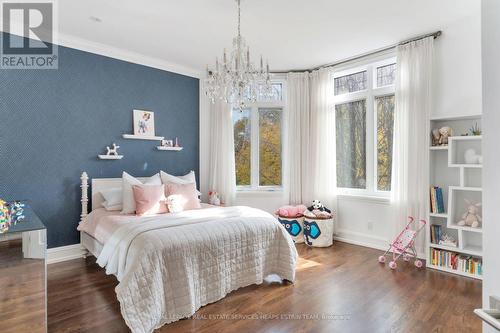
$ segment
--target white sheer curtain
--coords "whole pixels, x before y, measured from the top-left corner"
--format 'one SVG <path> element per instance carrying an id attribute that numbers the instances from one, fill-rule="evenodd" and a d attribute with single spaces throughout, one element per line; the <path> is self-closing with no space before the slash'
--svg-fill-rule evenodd
<path id="1" fill-rule="evenodd" d="M 221 196 L 221 201 L 228 205 L 232 205 L 234 202 L 236 190 L 235 160 L 234 151 L 234 139 L 232 113 L 230 105 L 218 100 L 215 104 L 211 104 L 210 111 L 210 151 L 209 183 L 210 190 L 216 190 Z"/>
<path id="2" fill-rule="evenodd" d="M 315 199 L 321 200 L 324 205 L 335 211 L 337 207 L 336 188 L 336 141 L 335 110 L 333 104 L 333 77 L 330 69 L 321 69 L 310 73 L 310 130 L 309 153 L 302 158 L 307 158 L 308 168 L 308 176 L 303 179 L 304 192 L 303 196 L 304 202 L 309 203 Z"/>
<path id="3" fill-rule="evenodd" d="M 433 52 L 433 36 L 397 47 L 397 54 L 396 101 L 395 105 L 393 167 L 392 177 L 393 181 L 392 198 L 395 222 L 395 234 L 401 230 L 406 223 L 408 216 L 414 216 L 417 220 L 426 219 L 429 209 L 429 123 L 431 108 L 431 91 Z M 422 251 L 425 237 L 422 231 L 417 242 L 417 249 Z"/>
<path id="4" fill-rule="evenodd" d="M 309 73 L 289 73 L 287 76 L 287 108 L 285 114 L 287 125 L 287 139 L 285 142 L 285 148 L 288 167 L 287 178 L 288 178 L 289 200 L 290 204 L 299 204 L 304 203 L 303 196 L 303 182 L 310 177 L 308 169 L 309 162 L 307 156 L 309 149 L 309 130 L 310 108 Z"/>

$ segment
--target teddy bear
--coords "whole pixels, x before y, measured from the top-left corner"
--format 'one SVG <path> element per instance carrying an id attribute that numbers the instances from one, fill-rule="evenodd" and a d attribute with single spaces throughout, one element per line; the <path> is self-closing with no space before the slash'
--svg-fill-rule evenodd
<path id="1" fill-rule="evenodd" d="M 447 145 L 448 143 L 448 137 L 452 136 L 453 135 L 453 131 L 451 127 L 443 127 L 439 129 L 440 136 L 439 141 L 439 145 Z"/>
<path id="2" fill-rule="evenodd" d="M 481 203 L 473 204 L 469 201 L 470 200 L 465 199 L 466 203 L 469 205 L 467 211 L 462 216 L 462 220 L 460 220 L 457 224 L 460 226 L 469 226 L 473 228 L 477 228 L 479 227 L 482 220 L 481 216 L 479 215 L 480 209 L 478 208 L 482 205 Z"/>
<path id="3" fill-rule="evenodd" d="M 290 217 L 288 218 L 300 217 L 302 216 L 304 211 L 308 208 L 304 205 L 290 206 L 292 205 L 287 205 L 280 207 L 275 213 L 275 214 L 280 216 L 281 217 Z"/>

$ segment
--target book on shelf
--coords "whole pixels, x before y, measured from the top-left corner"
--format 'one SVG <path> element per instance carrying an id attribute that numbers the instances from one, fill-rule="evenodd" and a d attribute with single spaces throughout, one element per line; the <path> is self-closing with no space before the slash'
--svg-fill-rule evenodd
<path id="1" fill-rule="evenodd" d="M 445 213 L 443 194 L 442 188 L 436 186 L 432 186 L 430 189 L 430 201 L 431 213 L 437 214 L 441 214 Z"/>
<path id="2" fill-rule="evenodd" d="M 440 244 L 441 238 L 442 240 L 442 227 L 441 225 L 433 224 L 430 226 L 431 230 L 431 243 L 436 244 Z"/>
<path id="3" fill-rule="evenodd" d="M 480 276 L 482 275 L 482 260 L 471 256 L 459 254 L 455 252 L 445 250 L 435 249 L 431 249 L 430 254 L 430 261 L 434 266 L 446 268 L 460 272 Z"/>

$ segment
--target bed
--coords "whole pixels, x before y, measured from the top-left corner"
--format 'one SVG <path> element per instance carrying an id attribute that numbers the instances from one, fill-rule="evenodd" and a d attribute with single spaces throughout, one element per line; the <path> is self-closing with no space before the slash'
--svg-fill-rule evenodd
<path id="1" fill-rule="evenodd" d="M 79 229 L 81 233 L 81 244 L 88 252 L 96 257 L 99 265 L 106 269 L 106 273 L 115 275 L 119 282 L 115 290 L 119 301 L 123 318 L 133 332 L 150 332 L 166 324 L 193 315 L 201 306 L 218 301 L 232 291 L 249 285 L 262 283 L 265 277 L 271 274 L 278 274 L 283 280 L 294 281 L 297 253 L 291 237 L 273 216 L 261 210 L 248 207 L 217 207 L 206 205 L 201 209 L 143 217 L 106 212 L 102 207 L 103 197 L 98 193 L 105 189 L 121 187 L 121 178 L 92 179 L 91 194 L 92 211 L 87 214 L 88 196 L 88 175 L 82 173 L 82 211 Z"/>

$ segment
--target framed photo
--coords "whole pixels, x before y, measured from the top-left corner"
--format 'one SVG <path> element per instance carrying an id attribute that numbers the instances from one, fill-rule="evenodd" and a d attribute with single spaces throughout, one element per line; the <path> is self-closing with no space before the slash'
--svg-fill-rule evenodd
<path id="1" fill-rule="evenodd" d="M 150 137 L 155 136 L 154 117 L 154 112 L 142 110 L 133 110 L 134 134 L 137 136 L 143 136 Z"/>
<path id="2" fill-rule="evenodd" d="M 173 140 L 162 140 L 162 146 L 169 147 L 173 147 Z"/>

